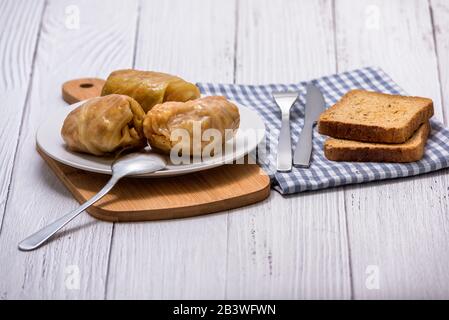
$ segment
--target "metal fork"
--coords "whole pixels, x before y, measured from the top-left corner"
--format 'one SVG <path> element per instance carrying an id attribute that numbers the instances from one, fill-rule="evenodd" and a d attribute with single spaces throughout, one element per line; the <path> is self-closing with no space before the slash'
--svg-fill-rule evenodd
<path id="1" fill-rule="evenodd" d="M 291 146 L 290 123 L 290 110 L 293 105 L 298 97 L 298 92 L 287 91 L 289 92 L 273 92 L 272 95 L 276 103 L 280 109 L 282 114 L 282 118 L 281 131 L 280 129 L 277 157 L 277 171 L 290 171 L 292 167 L 292 150 Z"/>

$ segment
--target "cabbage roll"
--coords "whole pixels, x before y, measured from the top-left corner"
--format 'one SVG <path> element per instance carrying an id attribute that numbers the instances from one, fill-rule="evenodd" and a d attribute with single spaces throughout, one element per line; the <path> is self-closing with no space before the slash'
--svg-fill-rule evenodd
<path id="1" fill-rule="evenodd" d="M 151 147 L 166 153 L 170 153 L 171 149 L 178 143 L 177 149 L 184 148 L 183 150 L 188 150 L 190 155 L 196 156 L 201 155 L 205 146 L 214 142 L 215 138 L 203 141 L 203 133 L 208 129 L 213 129 L 220 134 L 220 139 L 215 141 L 215 144 L 223 144 L 232 137 L 239 126 L 240 122 L 240 117 L 238 108 L 232 103 L 222 96 L 210 96 L 185 102 L 166 102 L 155 106 L 148 112 L 143 125 L 145 134 Z M 189 140 L 180 141 L 180 138 L 173 138 L 172 135 L 176 129 L 185 129 L 184 131 L 189 136 Z M 197 147 L 193 147 L 193 138 L 195 125 L 200 131 L 199 143 L 196 143 Z"/>
<path id="2" fill-rule="evenodd" d="M 89 100 L 69 113 L 64 122 L 62 127 L 61 134 L 69 149 L 75 151 L 87 153 L 99 156 L 129 148 L 143 147 L 146 142 L 143 132 L 143 121 L 145 114 L 139 103 L 130 97 L 123 95 L 114 94 L 103 97 L 94 98 Z"/>
<path id="3" fill-rule="evenodd" d="M 110 94 L 122 94 L 130 96 L 140 103 L 146 113 L 155 105 L 167 101 L 179 101 L 184 102 L 190 100 L 195 99 L 200 97 L 200 91 L 195 85 L 175 76 L 159 72 L 134 70 L 130 69 L 118 70 L 111 73 L 107 79 L 102 91 L 102 96 Z"/>

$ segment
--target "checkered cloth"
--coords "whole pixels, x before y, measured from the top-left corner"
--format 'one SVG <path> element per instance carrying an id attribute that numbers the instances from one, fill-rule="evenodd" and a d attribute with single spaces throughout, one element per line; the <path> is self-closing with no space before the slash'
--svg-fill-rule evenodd
<path id="1" fill-rule="evenodd" d="M 313 136 L 313 150 L 310 167 L 306 169 L 293 167 L 292 172 L 276 172 L 276 149 L 281 122 L 281 114 L 272 97 L 270 92 L 293 90 L 298 91 L 300 95 L 298 100 L 291 110 L 291 123 L 292 145 L 294 150 L 304 122 L 304 110 L 307 81 L 296 84 L 243 85 L 202 83 L 198 84 L 202 93 L 206 95 L 223 95 L 242 104 L 258 112 L 265 121 L 266 129 L 266 144 L 269 151 L 263 156 L 259 156 L 258 162 L 270 176 L 274 188 L 283 194 L 288 194 L 337 186 L 341 185 L 410 176 L 416 175 L 444 168 L 449 166 L 449 130 L 436 120 L 431 121 L 432 131 L 426 146 L 424 159 L 416 162 L 403 164 L 391 163 L 374 163 L 334 162 L 326 159 L 323 152 L 323 144 L 326 138 L 318 133 L 315 128 Z M 394 94 L 406 94 L 403 90 L 393 82 L 389 76 L 379 68 L 367 67 L 320 78 L 311 81 L 324 95 L 327 106 L 333 105 L 349 90 L 359 88 Z"/>

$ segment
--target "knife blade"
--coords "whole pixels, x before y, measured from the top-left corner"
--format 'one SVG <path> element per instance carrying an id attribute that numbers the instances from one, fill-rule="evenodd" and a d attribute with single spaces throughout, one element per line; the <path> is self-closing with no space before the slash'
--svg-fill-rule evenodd
<path id="1" fill-rule="evenodd" d="M 313 127 L 319 116 L 325 109 L 325 100 L 320 90 L 312 84 L 310 82 L 307 86 L 306 99 L 305 114 L 304 125 L 295 149 L 293 160 L 293 165 L 300 167 L 308 168 L 310 164 L 310 158 L 312 151 Z"/>

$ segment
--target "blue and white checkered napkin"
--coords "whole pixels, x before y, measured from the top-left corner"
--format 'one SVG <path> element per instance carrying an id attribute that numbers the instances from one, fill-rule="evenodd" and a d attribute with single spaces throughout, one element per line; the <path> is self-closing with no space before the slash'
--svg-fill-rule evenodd
<path id="1" fill-rule="evenodd" d="M 313 151 L 310 167 L 306 169 L 294 167 L 291 172 L 276 172 L 276 147 L 281 121 L 281 114 L 271 95 L 271 91 L 297 90 L 300 94 L 298 101 L 291 111 L 291 123 L 292 145 L 294 149 L 304 122 L 304 112 L 306 88 L 307 81 L 296 84 L 243 85 L 202 83 L 198 84 L 202 93 L 206 95 L 223 95 L 242 104 L 256 111 L 263 117 L 267 129 L 266 136 L 266 142 L 269 152 L 258 160 L 263 169 L 270 175 L 273 187 L 283 194 L 290 194 L 310 190 L 314 190 L 348 184 L 416 175 L 444 168 L 449 166 L 449 130 L 436 120 L 431 121 L 432 131 L 426 146 L 424 158 L 418 162 L 402 164 L 390 163 L 374 163 L 334 162 L 326 159 L 323 152 L 323 144 L 326 138 L 318 133 L 315 127 L 313 142 Z M 349 90 L 359 88 L 393 94 L 406 94 L 403 90 L 393 82 L 389 76 L 379 68 L 369 67 L 323 77 L 312 81 L 321 91 L 324 95 L 327 107 L 333 105 Z"/>

